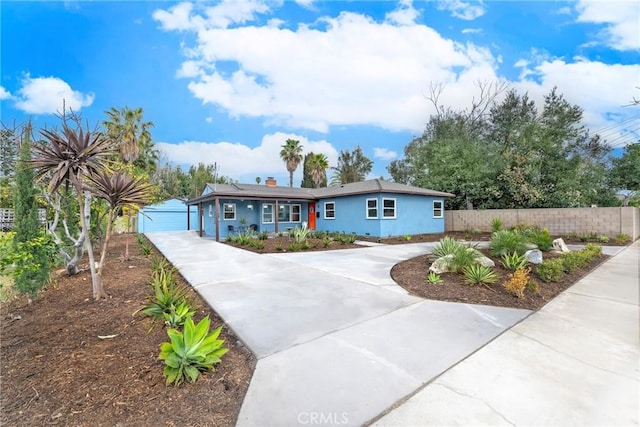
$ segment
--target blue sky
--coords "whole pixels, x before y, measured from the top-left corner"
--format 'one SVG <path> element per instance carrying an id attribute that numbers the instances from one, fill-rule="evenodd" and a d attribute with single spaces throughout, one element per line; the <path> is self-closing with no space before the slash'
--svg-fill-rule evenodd
<path id="1" fill-rule="evenodd" d="M 477 81 L 503 82 L 538 101 L 554 86 L 571 102 L 583 107 L 585 124 L 618 147 L 638 140 L 640 132 L 639 108 L 622 107 L 640 93 L 640 3 L 636 1 L 484 1 L 284 1 L 232 1 L 192 3 L 108 1 L 0 2 L 0 115 L 4 124 L 21 123 L 31 117 L 36 127 L 55 126 L 63 100 L 93 125 L 103 120 L 109 107 L 143 107 L 146 119 L 154 122 L 153 136 L 165 159 L 176 164 L 217 163 L 221 174 L 243 182 L 254 182 L 255 177 L 274 176 L 285 186 L 288 174 L 277 153 L 287 138 L 299 139 L 306 151 L 324 152 L 334 167 L 340 150 L 361 146 L 374 163 L 372 177 L 387 176 L 386 165 L 402 155 L 405 144 L 421 133 L 433 109 L 425 97 L 431 84 L 445 84 L 440 102 L 454 108 L 467 108 L 478 93 Z M 300 185 L 302 167 L 295 174 L 295 185 Z"/>

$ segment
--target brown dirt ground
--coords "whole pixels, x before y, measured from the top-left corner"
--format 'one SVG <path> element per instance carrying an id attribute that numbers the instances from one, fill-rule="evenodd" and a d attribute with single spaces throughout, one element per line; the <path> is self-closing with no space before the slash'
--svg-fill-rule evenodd
<path id="1" fill-rule="evenodd" d="M 294 241 L 292 238 L 285 236 L 279 236 L 260 241 L 266 246 L 262 249 L 257 249 L 248 245 L 242 246 L 236 243 L 226 242 L 224 243 L 243 249 L 258 253 L 278 253 L 291 252 L 289 248 Z M 328 247 L 324 247 L 322 239 L 314 238 L 308 238 L 307 242 L 310 248 L 306 249 L 300 249 L 299 251 L 307 252 L 312 251 L 323 251 L 345 249 L 360 248 L 365 247 L 357 244 L 343 244 L 337 241 L 333 241 Z"/>
<path id="2" fill-rule="evenodd" d="M 159 323 L 149 334 L 150 319 L 132 315 L 144 304 L 149 291 L 150 258 L 141 256 L 134 236 L 130 236 L 132 258 L 128 262 L 123 260 L 125 235 L 115 236 L 110 246 L 103 280 L 110 299 L 95 302 L 91 298 L 91 281 L 89 272 L 85 271 L 73 277 L 61 276 L 30 305 L 22 298 L 0 306 L 0 425 L 17 426 L 50 425 L 97 426 L 151 425 L 230 426 L 234 425 L 255 366 L 255 358 L 242 344 L 228 327 L 223 328 L 222 338 L 229 350 L 215 372 L 204 374 L 195 384 L 184 384 L 179 387 L 165 386 L 162 362 L 157 359 L 160 344 L 168 339 L 165 329 Z M 198 310 L 195 321 L 209 314 L 214 328 L 224 322 L 191 290 L 191 298 Z M 117 335 L 109 340 L 98 337 L 107 335 Z"/>
<path id="3" fill-rule="evenodd" d="M 545 283 L 537 275 L 535 266 L 531 267 L 530 280 L 538 285 L 538 291 L 525 290 L 523 298 L 518 298 L 504 289 L 502 284 L 506 282 L 511 272 L 503 268 L 499 258 L 492 257 L 486 249 L 480 251 L 493 260 L 496 265 L 493 270 L 499 274 L 501 278 L 497 283 L 489 285 L 476 285 L 472 286 L 465 283 L 463 274 L 445 273 L 440 275 L 443 281 L 438 284 L 429 283 L 426 279 L 429 273 L 429 268 L 431 264 L 425 255 L 410 259 L 395 265 L 391 271 L 392 278 L 401 286 L 414 295 L 429 299 L 495 306 L 538 310 L 560 293 L 572 285 L 603 262 L 610 257 L 603 255 L 595 258 L 589 265 L 570 274 L 565 274 L 559 282 Z M 542 253 L 545 259 L 559 255 L 549 253 Z"/>

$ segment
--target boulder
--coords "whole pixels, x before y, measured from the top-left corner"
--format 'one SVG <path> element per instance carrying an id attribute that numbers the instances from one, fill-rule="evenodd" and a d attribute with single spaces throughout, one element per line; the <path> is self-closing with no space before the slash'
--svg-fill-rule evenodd
<path id="1" fill-rule="evenodd" d="M 529 250 L 538 249 L 538 246 L 536 244 L 532 243 L 525 243 L 525 247 Z"/>
<path id="2" fill-rule="evenodd" d="M 558 238 L 558 239 L 553 240 L 553 247 L 555 251 L 566 253 L 571 252 L 571 251 L 567 246 L 562 238 Z"/>
<path id="3" fill-rule="evenodd" d="M 447 255 L 437 259 L 433 262 L 429 268 L 429 271 L 433 271 L 434 273 L 439 274 L 450 271 L 449 269 L 449 265 L 454 255 Z"/>
<path id="4" fill-rule="evenodd" d="M 530 264 L 541 264 L 543 261 L 543 257 L 542 252 L 538 249 L 533 249 L 526 252 L 525 252 L 524 256 Z"/>

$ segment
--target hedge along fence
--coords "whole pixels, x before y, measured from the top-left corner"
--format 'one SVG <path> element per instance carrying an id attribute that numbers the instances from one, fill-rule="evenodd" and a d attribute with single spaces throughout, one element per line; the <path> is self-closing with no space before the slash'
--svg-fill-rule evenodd
<path id="1" fill-rule="evenodd" d="M 484 232 L 490 232 L 492 218 L 500 218 L 505 228 L 512 227 L 520 223 L 534 226 L 545 227 L 554 235 L 565 235 L 571 233 L 585 234 L 593 232 L 613 237 L 621 233 L 629 236 L 634 240 L 640 237 L 640 208 L 632 207 L 598 207 L 594 208 L 573 208 L 515 209 L 463 210 L 445 212 L 445 231 L 461 231 L 477 229 Z"/>

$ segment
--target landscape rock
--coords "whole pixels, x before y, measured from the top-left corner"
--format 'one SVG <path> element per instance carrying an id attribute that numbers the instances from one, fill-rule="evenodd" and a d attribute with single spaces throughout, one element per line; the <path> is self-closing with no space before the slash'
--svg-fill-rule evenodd
<path id="1" fill-rule="evenodd" d="M 525 243 L 525 247 L 529 250 L 538 249 L 538 246 L 536 244 L 532 243 Z"/>
<path id="2" fill-rule="evenodd" d="M 429 271 L 433 271 L 434 273 L 439 274 L 450 271 L 449 268 L 449 264 L 453 257 L 453 255 L 446 255 L 435 260 L 429 268 Z"/>
<path id="3" fill-rule="evenodd" d="M 558 238 L 558 239 L 553 240 L 553 247 L 555 251 L 566 253 L 571 252 L 571 251 L 567 246 L 562 238 Z"/>
<path id="4" fill-rule="evenodd" d="M 543 256 L 542 252 L 538 249 L 531 249 L 533 250 L 528 250 L 524 255 L 528 262 L 532 264 L 541 264 L 543 261 Z"/>

